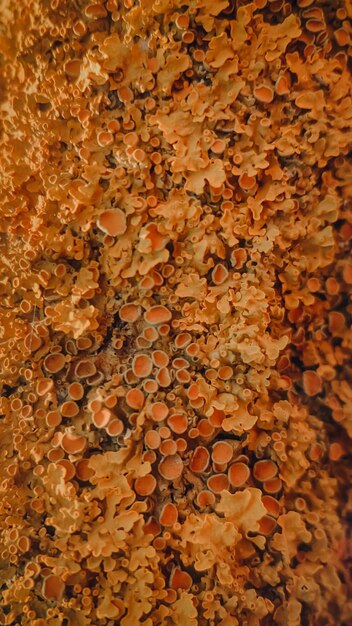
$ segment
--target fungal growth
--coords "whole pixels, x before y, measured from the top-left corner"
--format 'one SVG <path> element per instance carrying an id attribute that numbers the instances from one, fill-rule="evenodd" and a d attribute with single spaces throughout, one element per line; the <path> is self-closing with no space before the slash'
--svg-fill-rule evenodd
<path id="1" fill-rule="evenodd" d="M 351 68 L 351 0 L 35 0 L 0 0 L 1 154 L 0 247 L 0 625 L 9 626 L 344 626 L 352 625 L 351 534 L 352 343 Z"/>

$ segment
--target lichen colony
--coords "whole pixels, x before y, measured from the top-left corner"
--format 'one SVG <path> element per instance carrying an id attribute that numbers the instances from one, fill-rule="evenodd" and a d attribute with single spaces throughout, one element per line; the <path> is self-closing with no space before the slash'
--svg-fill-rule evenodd
<path id="1" fill-rule="evenodd" d="M 0 625 L 22 626 L 352 626 L 351 543 L 352 334 L 351 325 L 352 159 L 351 0 L 100 0 L 0 0 L 0 121 L 1 127 L 0 272 Z"/>

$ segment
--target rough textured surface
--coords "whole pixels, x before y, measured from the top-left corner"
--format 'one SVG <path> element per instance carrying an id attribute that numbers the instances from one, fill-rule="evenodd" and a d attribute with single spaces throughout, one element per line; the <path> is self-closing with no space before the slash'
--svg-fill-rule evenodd
<path id="1" fill-rule="evenodd" d="M 352 9 L 351 0 L 242 1 L 226 0 L 110 0 L 89 4 L 82 0 L 0 0 L 1 151 L 0 248 L 0 624 L 28 626 L 301 626 L 351 626 L 351 467 L 348 456 L 352 434 L 351 310 L 352 164 L 350 45 Z"/>

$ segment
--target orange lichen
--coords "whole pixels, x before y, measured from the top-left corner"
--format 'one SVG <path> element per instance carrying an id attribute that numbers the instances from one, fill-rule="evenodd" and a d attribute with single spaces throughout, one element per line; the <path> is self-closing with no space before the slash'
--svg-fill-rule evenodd
<path id="1" fill-rule="evenodd" d="M 205 447 L 199 446 L 194 450 L 189 466 L 192 471 L 196 473 L 201 473 L 205 472 L 209 464 L 210 456 L 208 451 Z"/>
<path id="2" fill-rule="evenodd" d="M 146 393 L 151 393 L 149 394 L 155 393 L 158 389 L 158 385 L 156 381 L 152 379 L 148 379 L 144 381 L 143 382 L 143 388 Z"/>
<path id="3" fill-rule="evenodd" d="M 75 417 L 79 412 L 79 407 L 76 402 L 72 401 L 67 401 L 62 404 L 60 408 L 61 415 L 64 417 L 71 418 Z"/>
<path id="4" fill-rule="evenodd" d="M 174 568 L 170 577 L 170 584 L 171 588 L 177 590 L 181 589 L 185 590 L 190 589 L 193 583 L 191 576 L 186 572 L 183 571 L 178 568 Z"/>
<path id="5" fill-rule="evenodd" d="M 167 503 L 163 508 L 160 514 L 159 520 L 161 525 L 164 526 L 169 526 L 173 527 L 176 522 L 177 522 L 178 516 L 178 512 L 177 508 L 174 504 L 170 503 Z"/>
<path id="6" fill-rule="evenodd" d="M 167 417 L 169 411 L 167 405 L 163 402 L 157 402 L 153 404 L 152 405 L 150 411 L 151 411 L 151 415 L 153 420 L 157 422 L 164 421 Z"/>
<path id="7" fill-rule="evenodd" d="M 280 478 L 275 478 L 268 480 L 264 481 L 263 486 L 264 490 L 268 493 L 270 494 L 279 492 L 282 487 L 282 482 Z"/>
<path id="8" fill-rule="evenodd" d="M 168 322 L 172 318 L 171 312 L 164 306 L 156 305 L 151 307 L 145 312 L 144 317 L 146 322 L 150 324 L 162 324 Z"/>
<path id="9" fill-rule="evenodd" d="M 181 476 L 183 469 L 183 463 L 181 457 L 177 454 L 172 454 L 174 455 L 167 456 L 162 460 L 158 466 L 159 473 L 164 479 L 172 481 L 177 479 Z"/>
<path id="10" fill-rule="evenodd" d="M 148 377 L 151 373 L 153 368 L 153 364 L 151 358 L 146 354 L 140 354 L 135 356 L 133 360 L 132 367 L 133 373 L 139 378 L 144 378 Z"/>
<path id="11" fill-rule="evenodd" d="M 220 441 L 214 444 L 212 450 L 212 459 L 214 463 L 219 464 L 228 464 L 231 459 L 233 455 L 233 448 L 231 444 L 227 442 Z"/>
<path id="12" fill-rule="evenodd" d="M 42 592 L 45 598 L 49 600 L 59 601 L 62 597 L 65 589 L 65 586 L 63 582 L 58 576 L 54 575 L 48 575 L 44 580 L 42 588 Z"/>
<path id="13" fill-rule="evenodd" d="M 121 235 L 125 232 L 127 228 L 126 221 L 126 217 L 124 213 L 119 209 L 112 210 L 107 210 L 101 213 L 97 221 L 98 227 L 105 233 L 114 237 Z"/>
<path id="14" fill-rule="evenodd" d="M 172 439 L 166 439 L 165 441 L 161 442 L 159 449 L 161 454 L 164 456 L 173 455 L 177 453 L 178 451 L 178 447 L 176 441 Z"/>
<path id="15" fill-rule="evenodd" d="M 46 416 L 46 422 L 49 428 L 54 428 L 60 424 L 62 420 L 62 418 L 58 411 L 49 411 Z"/>
<path id="16" fill-rule="evenodd" d="M 230 484 L 234 487 L 238 487 L 242 485 L 247 482 L 250 476 L 250 471 L 247 465 L 241 462 L 237 462 L 232 464 L 229 468 L 228 472 L 228 476 Z"/>
<path id="17" fill-rule="evenodd" d="M 68 392 L 73 401 L 77 401 L 82 399 L 84 395 L 84 388 L 82 384 L 77 382 L 76 382 L 69 384 Z"/>
<path id="18" fill-rule="evenodd" d="M 341 443 L 337 442 L 333 442 L 329 447 L 329 459 L 333 461 L 337 461 L 346 454 L 346 450 L 344 446 Z"/>
<path id="19" fill-rule="evenodd" d="M 349 521 L 351 515 L 349 443 L 352 436 L 351 347 L 351 72 L 351 1 L 218 0 L 141 2 L 134 0 L 79 3 L 58 0 L 16 3 L 2 0 L 0 14 L 1 119 L 0 290 L 0 623 L 39 626 L 107 624 L 159 626 L 350 624 Z"/>
<path id="20" fill-rule="evenodd" d="M 71 454 L 75 454 L 82 453 L 86 446 L 86 441 L 85 437 L 81 436 L 77 436 L 71 433 L 67 433 L 63 435 L 61 441 L 61 445 L 65 452 Z"/>
<path id="21" fill-rule="evenodd" d="M 129 406 L 134 409 L 141 409 L 143 406 L 145 398 L 143 393 L 140 389 L 136 388 L 137 389 L 131 389 L 127 392 L 126 397 L 126 401 Z"/>
<path id="22" fill-rule="evenodd" d="M 147 496 L 153 493 L 156 487 L 156 480 L 154 476 L 149 474 L 142 477 L 137 478 L 135 485 L 135 490 L 138 495 L 143 496 Z"/>
<path id="23" fill-rule="evenodd" d="M 219 285 L 223 283 L 227 279 L 229 274 L 227 268 L 222 264 L 217 264 L 213 270 L 212 273 L 212 279 L 214 283 L 214 284 Z"/>
<path id="24" fill-rule="evenodd" d="M 262 498 L 262 502 L 270 515 L 274 517 L 278 516 L 280 512 L 280 503 L 272 497 L 270 496 L 264 495 Z"/>
<path id="25" fill-rule="evenodd" d="M 215 502 L 215 496 L 213 492 L 206 490 L 202 490 L 204 491 L 199 492 L 197 497 L 197 501 L 198 505 L 202 508 L 204 508 L 208 506 L 213 506 Z"/>
<path id="26" fill-rule="evenodd" d="M 230 380 L 233 376 L 233 371 L 232 367 L 228 366 L 224 366 L 219 368 L 218 373 L 219 378 L 223 380 Z"/>
<path id="27" fill-rule="evenodd" d="M 61 459 L 63 460 L 58 460 L 56 463 L 57 468 L 63 468 L 64 472 L 63 474 L 65 482 L 71 481 L 75 475 L 76 471 L 75 470 L 75 466 L 71 462 L 66 459 Z"/>
<path id="28" fill-rule="evenodd" d="M 314 371 L 306 370 L 303 374 L 303 386 L 305 393 L 309 396 L 314 396 L 318 394 L 322 391 L 322 380 L 320 376 Z"/>
<path id="29" fill-rule="evenodd" d="M 175 344 L 177 348 L 181 349 L 186 347 L 190 342 L 191 344 L 192 337 L 190 333 L 181 333 L 176 336 L 175 340 Z"/>
<path id="30" fill-rule="evenodd" d="M 122 321 L 129 322 L 133 323 L 134 322 L 139 318 L 141 311 L 140 307 L 136 305 L 132 304 L 125 304 L 120 308 L 119 312 L 119 316 Z"/>
<path id="31" fill-rule="evenodd" d="M 52 373 L 53 374 L 57 373 L 64 368 L 65 364 L 65 358 L 63 354 L 52 354 L 47 357 L 44 361 L 44 366 L 48 372 Z"/>
<path id="32" fill-rule="evenodd" d="M 99 428 L 102 428 L 107 426 L 111 418 L 111 412 L 110 410 L 106 408 L 102 408 L 93 413 L 92 418 L 92 420 L 95 426 Z"/>
<path id="33" fill-rule="evenodd" d="M 262 84 L 264 85 L 258 85 L 254 90 L 254 96 L 261 102 L 266 103 L 270 103 L 273 99 L 273 90 L 271 86 Z"/>
<path id="34" fill-rule="evenodd" d="M 186 384 L 190 382 L 191 378 L 191 377 L 190 373 L 187 370 L 181 369 L 176 372 L 175 377 L 177 381 L 178 382 L 182 384 Z"/>
<path id="35" fill-rule="evenodd" d="M 153 449 L 157 449 L 160 445 L 161 440 L 159 432 L 155 430 L 149 430 L 145 435 L 144 440 L 147 447 Z"/>
<path id="36" fill-rule="evenodd" d="M 114 436 L 115 437 L 121 435 L 121 434 L 124 430 L 124 424 L 121 420 L 117 418 L 118 419 L 113 419 L 107 424 L 106 429 L 107 433 L 112 437 Z"/>
<path id="37" fill-rule="evenodd" d="M 54 386 L 54 381 L 46 378 L 43 378 L 38 380 L 36 388 L 37 395 L 41 397 L 44 396 L 51 391 Z"/>
<path id="38" fill-rule="evenodd" d="M 153 342 L 157 341 L 157 340 L 159 336 L 157 329 L 156 329 L 152 327 L 148 327 L 143 330 L 143 337 L 148 341 Z"/>
<path id="39" fill-rule="evenodd" d="M 260 533 L 266 536 L 272 534 L 276 526 L 276 520 L 272 517 L 269 515 L 265 515 L 260 519 L 259 523 L 259 527 Z"/>
<path id="40" fill-rule="evenodd" d="M 256 479 L 262 482 L 266 481 L 271 480 L 276 476 L 278 469 L 275 463 L 269 460 L 263 460 L 255 463 L 253 469 L 253 474 Z"/>
<path id="41" fill-rule="evenodd" d="M 159 433 L 162 439 L 166 439 L 170 437 L 171 435 L 171 431 L 168 426 L 167 426 L 164 425 L 159 427 Z"/>
<path id="42" fill-rule="evenodd" d="M 161 367 L 158 371 L 155 378 L 156 378 L 157 383 L 162 387 L 168 387 L 171 383 L 172 382 L 169 370 L 165 367 Z"/>
<path id="43" fill-rule="evenodd" d="M 77 478 L 83 481 L 87 481 L 88 480 L 93 476 L 93 472 L 89 467 L 89 460 L 87 459 L 83 459 L 77 463 L 75 467 Z"/>
<path id="44" fill-rule="evenodd" d="M 160 350 L 154 350 L 152 353 L 152 359 L 155 366 L 162 368 L 162 367 L 166 367 L 169 363 L 169 356 L 164 351 Z"/>
<path id="45" fill-rule="evenodd" d="M 229 487 L 229 480 L 225 473 L 218 473 L 220 474 L 215 474 L 207 479 L 207 486 L 209 490 L 216 494 L 218 494 Z"/>
<path id="46" fill-rule="evenodd" d="M 176 413 L 167 418 L 167 423 L 171 430 L 177 434 L 181 434 L 185 432 L 187 430 L 188 422 L 186 414 L 180 413 Z"/>
<path id="47" fill-rule="evenodd" d="M 75 370 L 75 375 L 79 378 L 87 378 L 94 375 L 97 372 L 96 367 L 93 361 L 89 360 L 82 360 L 76 365 Z"/>

